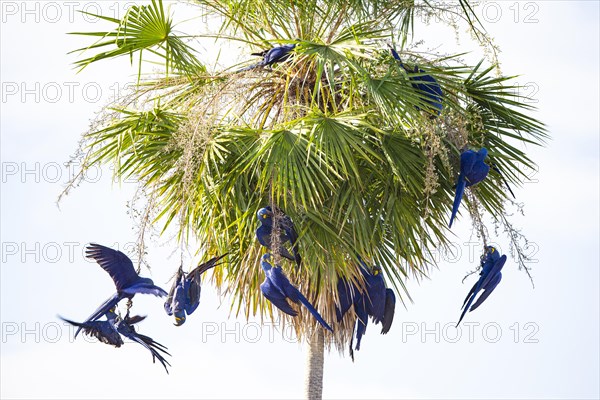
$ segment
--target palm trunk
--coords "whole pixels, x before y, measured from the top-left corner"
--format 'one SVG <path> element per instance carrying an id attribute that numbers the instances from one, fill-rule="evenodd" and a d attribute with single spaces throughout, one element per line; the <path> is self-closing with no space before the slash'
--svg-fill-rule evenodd
<path id="1" fill-rule="evenodd" d="M 309 400 L 322 400 L 323 378 L 324 356 L 324 336 L 322 328 L 317 328 L 310 339 L 307 359 L 305 385 L 305 398 Z"/>

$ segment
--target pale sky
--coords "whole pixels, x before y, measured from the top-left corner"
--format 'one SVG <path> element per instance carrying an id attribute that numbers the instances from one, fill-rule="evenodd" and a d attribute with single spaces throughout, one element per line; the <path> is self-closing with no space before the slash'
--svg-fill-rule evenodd
<path id="1" fill-rule="evenodd" d="M 80 136 L 99 109 L 136 73 L 126 59 L 100 63 L 77 75 L 70 64 L 77 58 L 67 52 L 90 42 L 65 32 L 100 29 L 103 25 L 86 21 L 75 9 L 122 15 L 126 2 L 34 1 L 1 1 L 1 229 L 2 261 L 0 286 L 2 334 L 0 396 L 6 398 L 302 398 L 306 346 L 255 319 L 229 317 L 229 298 L 222 299 L 206 278 L 199 309 L 179 328 L 162 310 L 162 300 L 149 296 L 136 296 L 134 311 L 147 317 L 138 330 L 170 348 L 172 367 L 168 376 L 143 347 L 129 342 L 119 349 L 80 338 L 73 342 L 72 333 L 55 315 L 82 321 L 115 290 L 111 280 L 97 265 L 82 259 L 84 244 L 94 242 L 129 250 L 136 237 L 127 207 L 135 189 L 135 183 L 112 184 L 109 167 L 98 170 L 56 208 L 56 200 L 70 173 L 61 166 L 75 150 Z M 600 398 L 599 379 L 599 4 L 593 1 L 485 2 L 479 9 L 487 29 L 500 47 L 503 72 L 528 85 L 539 109 L 535 116 L 546 123 L 552 138 L 545 148 L 527 147 L 540 170 L 532 173 L 536 181 L 515 190 L 519 202 L 525 203 L 525 216 L 511 217 L 530 241 L 535 290 L 512 258 L 504 265 L 502 282 L 482 307 L 466 316 L 460 332 L 454 329 L 462 301 L 476 278 L 460 283 L 465 274 L 476 267 L 478 260 L 469 258 L 470 224 L 464 216 L 455 227 L 458 257 L 442 254 L 438 270 L 431 271 L 431 280 L 408 283 L 414 303 L 397 307 L 393 328 L 385 337 L 371 324 L 354 362 L 334 351 L 325 357 L 324 398 Z M 150 241 L 151 271 L 142 271 L 164 289 L 179 263 L 177 244 L 167 236 Z M 474 60 L 482 56 L 464 34 L 459 44 L 437 24 L 428 26 L 418 23 L 415 34 L 429 47 L 452 52 L 472 48 Z M 189 18 L 189 6 L 175 6 L 175 20 Z M 507 238 L 501 233 L 495 240 L 500 249 L 508 251 Z M 213 45 L 200 50 L 209 58 L 220 50 Z M 187 258 L 188 266 L 199 260 Z"/>

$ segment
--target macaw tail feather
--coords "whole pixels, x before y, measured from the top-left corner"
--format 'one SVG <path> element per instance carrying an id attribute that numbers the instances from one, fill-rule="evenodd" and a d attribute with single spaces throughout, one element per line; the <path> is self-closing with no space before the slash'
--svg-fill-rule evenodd
<path id="1" fill-rule="evenodd" d="M 496 164 L 493 164 L 492 167 L 494 171 L 498 173 L 505 185 L 508 190 L 512 196 L 512 197 L 516 199 L 516 198 L 507 180 L 502 173 L 499 168 Z"/>
<path id="2" fill-rule="evenodd" d="M 464 176 L 461 174 L 458 181 L 456 188 L 456 192 L 451 216 L 449 224 L 449 228 L 451 228 L 459 207 L 463 196 L 466 183 Z"/>
<path id="3" fill-rule="evenodd" d="M 309 311 L 322 326 L 326 329 L 332 332 L 333 332 L 333 329 L 326 323 L 318 312 L 308 300 L 299 292 L 298 293 L 298 299 Z"/>

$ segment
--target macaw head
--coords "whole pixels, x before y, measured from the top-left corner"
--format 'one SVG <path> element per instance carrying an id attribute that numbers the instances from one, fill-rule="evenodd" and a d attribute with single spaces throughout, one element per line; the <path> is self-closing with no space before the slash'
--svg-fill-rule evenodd
<path id="1" fill-rule="evenodd" d="M 257 212 L 257 216 L 258 220 L 262 222 L 269 221 L 272 219 L 273 213 L 270 209 L 270 207 L 264 207 L 266 208 L 262 208 Z"/>
<path id="2" fill-rule="evenodd" d="M 261 267 L 262 267 L 264 271 L 268 271 L 272 269 L 272 265 L 270 264 L 271 258 L 271 254 L 269 253 L 265 253 L 261 258 Z"/>
<path id="3" fill-rule="evenodd" d="M 482 147 L 478 152 L 478 154 L 480 158 L 482 161 L 486 158 L 488 154 L 488 150 L 484 147 Z"/>
<path id="4" fill-rule="evenodd" d="M 490 260 L 494 262 L 500 258 L 500 253 L 495 247 L 491 246 L 487 246 L 486 245 L 484 254 L 482 256 L 482 261 L 484 262 L 488 260 Z"/>
<path id="5" fill-rule="evenodd" d="M 174 313 L 175 318 L 175 322 L 174 325 L 176 326 L 180 326 L 184 324 L 186 320 L 186 318 L 185 311 L 183 310 L 179 311 Z"/>
<path id="6" fill-rule="evenodd" d="M 116 312 L 116 307 L 114 306 L 106 312 L 105 315 L 108 321 L 109 320 L 115 320 L 118 316 Z"/>
<path id="7" fill-rule="evenodd" d="M 376 276 L 380 275 L 382 272 L 382 270 L 380 266 L 375 265 L 374 267 L 373 265 L 373 275 Z"/>
<path id="8" fill-rule="evenodd" d="M 140 277 L 139 282 L 142 284 L 150 286 L 154 286 L 154 283 L 152 279 L 148 278 Z"/>

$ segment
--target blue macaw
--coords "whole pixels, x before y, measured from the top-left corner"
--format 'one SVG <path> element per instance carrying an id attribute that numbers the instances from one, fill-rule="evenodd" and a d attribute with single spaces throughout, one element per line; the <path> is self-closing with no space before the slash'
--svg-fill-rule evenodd
<path id="1" fill-rule="evenodd" d="M 92 243 L 86 247 L 86 256 L 95 260 L 105 271 L 109 273 L 115 284 L 117 292 L 103 303 L 85 322 L 89 322 L 97 320 L 108 311 L 116 306 L 122 299 L 127 298 L 131 300 L 136 293 L 151 294 L 160 297 L 167 296 L 167 292 L 155 285 L 151 279 L 141 277 L 136 273 L 131 260 L 124 253 L 101 245 Z M 75 334 L 75 338 L 81 329 L 80 327 Z"/>
<path id="2" fill-rule="evenodd" d="M 137 333 L 127 312 L 125 319 L 118 319 L 115 325 L 118 332 L 123 336 L 145 347 L 152 354 L 153 362 L 154 364 L 157 358 L 164 367 L 166 372 L 169 373 L 167 366 L 171 365 L 160 352 L 170 356 L 166 347 L 147 336 Z"/>
<path id="3" fill-rule="evenodd" d="M 270 263 L 271 255 L 267 253 L 261 257 L 261 266 L 265 273 L 265 280 L 260 286 L 262 293 L 269 301 L 283 312 L 291 316 L 297 316 L 297 311 L 293 309 L 288 301 L 288 299 L 295 303 L 302 303 L 321 325 L 330 331 L 334 330 L 326 323 L 318 312 L 299 290 L 293 286 L 283 272 L 280 266 L 273 267 Z"/>
<path id="4" fill-rule="evenodd" d="M 301 257 L 299 253 L 297 242 L 298 236 L 291 218 L 279 210 L 276 210 L 280 216 L 279 221 L 280 238 L 279 255 L 288 259 L 296 262 L 296 266 L 300 268 L 301 262 Z M 274 214 L 270 206 L 262 208 L 257 212 L 257 217 L 260 222 L 260 226 L 257 228 L 256 233 L 257 238 L 260 244 L 271 250 L 273 223 L 273 218 Z M 288 241 L 289 241 L 292 247 L 293 256 L 283 245 Z"/>
<path id="5" fill-rule="evenodd" d="M 336 304 L 336 313 L 338 323 L 353 304 L 357 318 L 354 329 L 357 341 L 355 350 L 360 350 L 361 337 L 365 334 L 368 323 L 368 317 L 371 316 L 375 324 L 382 322 L 382 334 L 386 334 L 389 330 L 393 321 L 395 306 L 395 295 L 391 289 L 386 289 L 380 267 L 374 266 L 373 271 L 365 264 L 360 256 L 357 256 L 361 265 L 361 272 L 365 281 L 366 292 L 362 293 L 356 286 L 349 284 L 347 280 L 339 277 L 337 287 L 340 304 Z M 350 356 L 354 360 L 353 347 L 353 337 L 350 343 Z"/>
<path id="6" fill-rule="evenodd" d="M 465 188 L 476 184 L 482 181 L 487 175 L 490 169 L 490 167 L 483 161 L 486 159 L 488 152 L 486 148 L 482 148 L 476 152 L 472 150 L 466 150 L 461 153 L 460 164 L 460 172 L 456 186 L 456 190 L 452 213 L 449 224 L 449 227 L 451 227 L 461 202 Z"/>
<path id="7" fill-rule="evenodd" d="M 425 70 L 420 69 L 416 64 L 412 70 L 405 66 L 396 50 L 390 46 L 391 53 L 396 60 L 399 61 L 401 67 L 409 73 L 416 73 L 424 75 L 415 76 L 410 78 L 412 86 L 427 97 L 426 102 L 431 105 L 438 115 L 440 114 L 443 108 L 442 102 L 443 92 L 439 84 L 431 75 L 425 74 Z M 418 111 L 420 107 L 416 107 Z"/>
<path id="8" fill-rule="evenodd" d="M 212 258 L 208 261 L 199 265 L 193 270 L 186 274 L 181 267 L 179 268 L 173 284 L 170 290 L 166 301 L 164 305 L 165 310 L 169 316 L 175 315 L 175 325 L 179 326 L 186 322 L 186 314 L 189 315 L 193 313 L 200 303 L 201 285 L 201 275 L 209 269 L 214 267 L 218 261 L 227 255 L 227 254 Z"/>
<path id="9" fill-rule="evenodd" d="M 238 70 L 237 72 L 247 71 L 259 67 L 263 67 L 270 66 L 276 63 L 282 62 L 288 59 L 292 50 L 296 47 L 296 44 L 285 44 L 287 45 L 277 46 L 272 48 L 261 52 L 255 53 L 251 55 L 263 57 L 263 59 L 257 63 L 244 68 Z"/>
<path id="10" fill-rule="evenodd" d="M 482 269 L 480 273 L 480 278 L 474 285 L 469 292 L 463 303 L 461 316 L 456 326 L 459 325 L 467 311 L 472 311 L 478 308 L 489 296 L 500 282 L 502 277 L 501 271 L 507 259 L 506 255 L 501 256 L 497 249 L 492 246 L 487 246 L 484 253 L 481 258 L 481 265 Z M 471 306 L 478 292 L 483 289 L 483 292 L 474 304 Z"/>

